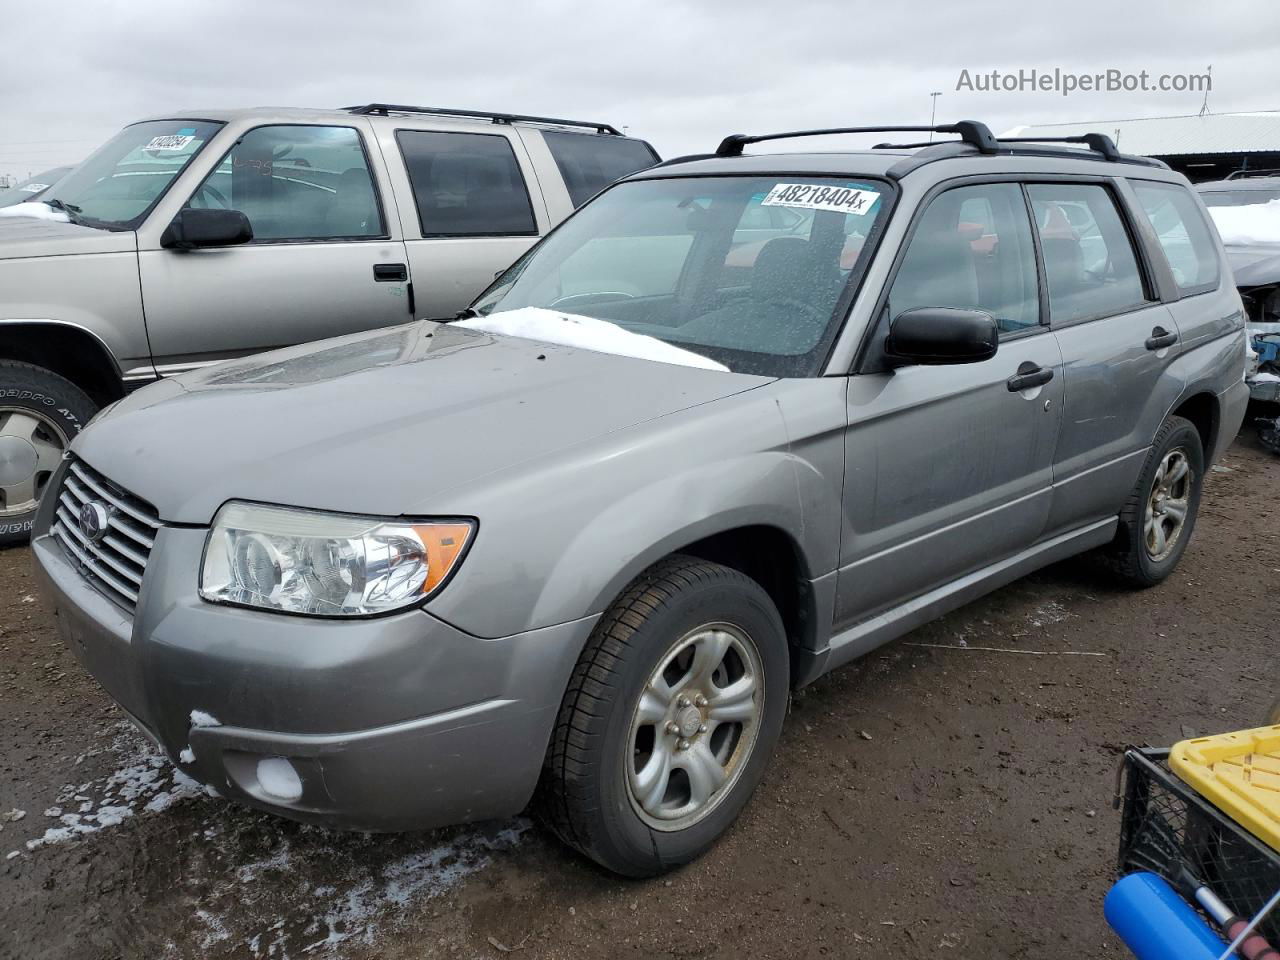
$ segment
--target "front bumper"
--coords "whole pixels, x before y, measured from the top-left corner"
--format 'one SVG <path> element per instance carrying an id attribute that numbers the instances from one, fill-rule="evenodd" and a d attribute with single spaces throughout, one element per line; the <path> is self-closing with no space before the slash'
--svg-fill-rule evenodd
<path id="1" fill-rule="evenodd" d="M 475 638 L 417 609 L 376 619 L 340 621 L 287 616 L 209 604 L 198 598 L 196 581 L 206 530 L 163 526 L 158 532 L 133 618 L 88 583 L 39 521 L 32 547 L 40 590 L 55 612 L 62 637 L 85 667 L 184 772 L 228 797 L 299 820 L 359 830 L 409 830 L 511 815 L 526 805 L 534 789 L 567 680 L 596 617 L 493 640 Z M 301 797 L 289 800 L 273 795 L 257 776 L 259 759 L 285 757 L 301 780 Z M 219 725 L 192 725 L 193 710 L 217 719 Z"/>

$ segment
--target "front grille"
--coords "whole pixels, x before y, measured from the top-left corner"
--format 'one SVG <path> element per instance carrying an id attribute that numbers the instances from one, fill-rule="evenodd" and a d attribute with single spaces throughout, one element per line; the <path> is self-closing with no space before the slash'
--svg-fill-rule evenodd
<path id="1" fill-rule="evenodd" d="M 156 510 L 144 501 L 124 491 L 81 461 L 73 460 L 60 489 L 55 522 L 51 531 L 90 582 L 110 599 L 131 612 L 136 606 L 145 568 L 154 540 L 155 532 L 161 525 Z M 82 505 L 97 500 L 109 505 L 110 513 L 105 535 L 95 543 L 81 529 L 79 519 Z"/>

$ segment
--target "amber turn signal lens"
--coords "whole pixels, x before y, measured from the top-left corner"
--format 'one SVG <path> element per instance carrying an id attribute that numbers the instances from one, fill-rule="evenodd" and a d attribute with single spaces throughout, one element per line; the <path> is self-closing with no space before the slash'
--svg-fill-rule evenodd
<path id="1" fill-rule="evenodd" d="M 427 555 L 427 576 L 422 588 L 422 594 L 430 594 L 442 583 L 458 560 L 466 546 L 473 531 L 473 525 L 466 523 L 434 523 L 413 526 L 425 547 Z"/>

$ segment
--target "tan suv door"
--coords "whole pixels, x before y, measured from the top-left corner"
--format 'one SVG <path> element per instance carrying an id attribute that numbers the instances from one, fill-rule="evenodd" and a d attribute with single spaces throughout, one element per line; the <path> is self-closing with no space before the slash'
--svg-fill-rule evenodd
<path id="1" fill-rule="evenodd" d="M 410 319 L 407 262 L 396 216 L 383 202 L 388 189 L 363 139 L 369 125 L 363 119 L 350 125 L 266 124 L 244 131 L 186 200 L 186 206 L 236 209 L 247 215 L 255 238 L 244 245 L 190 250 L 164 249 L 158 239 L 165 224 L 139 234 L 140 274 L 148 331 L 156 367 L 161 374 L 217 359 L 399 323 Z"/>
<path id="2" fill-rule="evenodd" d="M 473 300 L 502 271 L 528 249 L 551 224 L 537 187 L 538 180 L 524 145 L 512 126 L 480 122 L 450 121 L 447 126 L 395 116 L 377 123 L 378 138 L 397 196 L 414 287 L 417 318 L 449 319 Z"/>

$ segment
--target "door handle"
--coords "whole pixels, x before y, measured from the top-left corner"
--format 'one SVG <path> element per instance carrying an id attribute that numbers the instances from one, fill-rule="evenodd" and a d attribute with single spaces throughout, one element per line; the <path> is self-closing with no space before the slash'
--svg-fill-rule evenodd
<path id="1" fill-rule="evenodd" d="M 1178 333 L 1166 331 L 1162 326 L 1156 326 L 1152 331 L 1151 336 L 1145 340 L 1145 345 L 1146 349 L 1154 351 L 1171 346 L 1178 341 Z"/>
<path id="2" fill-rule="evenodd" d="M 382 263 L 373 265 L 373 274 L 376 282 L 406 282 L 408 278 L 407 266 L 402 263 Z"/>
<path id="3" fill-rule="evenodd" d="M 1020 392 L 1042 386 L 1050 382 L 1054 376 L 1054 370 L 1050 367 L 1041 367 L 1030 361 L 1021 364 L 1018 368 L 1018 372 L 1006 381 L 1007 387 L 1010 392 Z"/>

